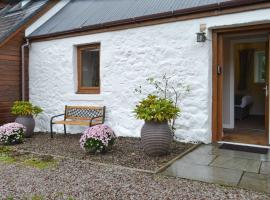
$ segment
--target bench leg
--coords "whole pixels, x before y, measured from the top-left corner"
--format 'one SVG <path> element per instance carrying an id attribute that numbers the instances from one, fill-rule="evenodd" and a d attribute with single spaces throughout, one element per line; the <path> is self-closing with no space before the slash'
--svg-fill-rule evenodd
<path id="1" fill-rule="evenodd" d="M 66 136 L 66 125 L 64 123 L 64 133 Z"/>
<path id="2" fill-rule="evenodd" d="M 53 138 L 53 123 L 51 121 L 50 126 L 51 138 Z"/>

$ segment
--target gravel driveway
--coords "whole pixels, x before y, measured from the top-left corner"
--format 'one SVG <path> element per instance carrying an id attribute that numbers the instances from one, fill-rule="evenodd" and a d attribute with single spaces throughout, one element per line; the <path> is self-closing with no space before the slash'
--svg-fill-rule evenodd
<path id="1" fill-rule="evenodd" d="M 143 150 L 139 138 L 119 137 L 116 141 L 111 151 L 105 154 L 101 154 L 93 155 L 87 154 L 80 148 L 79 141 L 81 134 L 70 134 L 66 135 L 60 134 L 55 135 L 53 139 L 50 138 L 49 134 L 39 133 L 40 134 L 35 134 L 35 136 L 31 138 L 26 138 L 26 141 L 24 143 L 14 146 L 15 149 L 34 152 L 44 154 L 59 155 L 74 158 L 95 161 L 95 162 L 112 164 L 135 168 L 147 170 L 156 170 L 192 146 L 192 144 L 187 144 L 179 142 L 173 142 L 170 151 L 171 153 L 168 155 L 157 157 L 151 157 L 146 155 Z"/>
<path id="2" fill-rule="evenodd" d="M 63 159 L 56 168 L 42 169 L 44 170 L 28 167 L 24 167 L 17 165 L 0 163 L 0 199 L 55 199 L 81 199 L 85 200 L 92 199 L 101 199 L 105 200 L 110 199 L 143 199 L 205 199 L 251 199 L 262 200 L 270 199 L 270 197 L 265 194 L 249 191 L 243 189 L 224 187 L 217 185 L 204 183 L 182 179 L 166 177 L 159 175 L 153 175 L 137 172 L 116 167 L 94 165 L 76 160 L 72 159 Z"/>

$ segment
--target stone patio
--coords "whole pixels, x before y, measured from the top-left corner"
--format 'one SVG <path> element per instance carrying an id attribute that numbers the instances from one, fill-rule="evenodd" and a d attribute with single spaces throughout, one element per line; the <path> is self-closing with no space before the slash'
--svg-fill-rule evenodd
<path id="1" fill-rule="evenodd" d="M 215 183 L 231 186 L 238 186 L 243 188 L 255 190 L 257 191 L 270 193 L 270 154 L 261 154 L 238 151 L 219 149 L 217 145 L 202 145 L 190 153 L 178 160 L 163 172 L 164 175 L 174 176 L 193 180 L 197 180 L 206 182 Z"/>

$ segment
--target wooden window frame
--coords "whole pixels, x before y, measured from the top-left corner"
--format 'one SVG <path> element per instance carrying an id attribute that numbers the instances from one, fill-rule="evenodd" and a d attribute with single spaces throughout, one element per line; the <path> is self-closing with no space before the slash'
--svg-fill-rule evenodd
<path id="1" fill-rule="evenodd" d="M 77 46 L 77 75 L 78 79 L 77 94 L 100 94 L 100 86 L 101 82 L 100 77 L 100 43 L 94 43 L 96 44 L 92 44 Z M 99 68 L 99 87 L 84 87 L 81 85 L 82 77 L 82 51 L 86 49 L 93 49 L 91 50 L 98 49 L 99 51 L 99 64 L 98 62 Z"/>

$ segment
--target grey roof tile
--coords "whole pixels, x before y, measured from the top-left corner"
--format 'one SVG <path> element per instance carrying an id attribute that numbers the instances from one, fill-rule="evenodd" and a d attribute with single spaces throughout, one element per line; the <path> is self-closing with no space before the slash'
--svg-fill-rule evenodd
<path id="1" fill-rule="evenodd" d="M 122 20 L 162 13 L 171 12 L 184 9 L 191 8 L 224 2 L 230 1 L 232 0 L 72 0 L 64 7 L 54 16 L 29 36 L 37 36 L 50 34 L 72 30 L 90 26 Z"/>
<path id="2" fill-rule="evenodd" d="M 0 13 L 0 43 L 5 40 L 8 36 L 14 32 L 25 23 L 43 7 L 49 0 L 35 0 L 37 1 L 32 1 L 24 7 L 23 8 L 13 12 L 9 12 L 9 10 L 13 8 L 13 6 L 6 6 L 8 7 L 2 9 Z"/>

